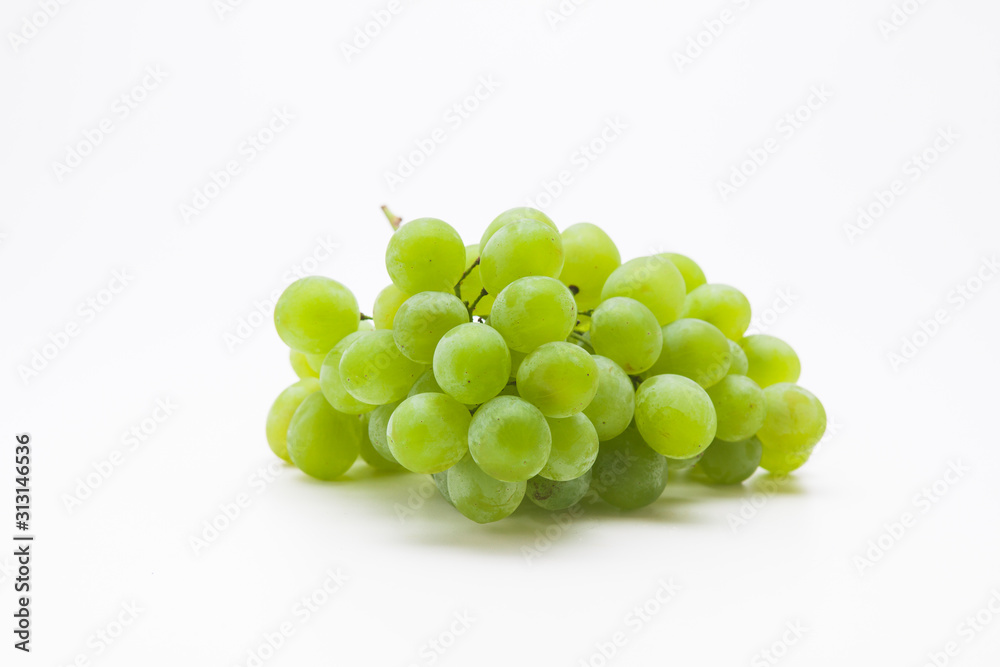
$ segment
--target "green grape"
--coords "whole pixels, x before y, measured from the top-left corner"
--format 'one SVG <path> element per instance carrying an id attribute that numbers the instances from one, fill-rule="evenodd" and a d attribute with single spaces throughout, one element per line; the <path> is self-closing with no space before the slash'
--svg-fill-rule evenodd
<path id="1" fill-rule="evenodd" d="M 498 294 L 490 315 L 490 325 L 498 331 L 512 350 L 527 353 L 544 343 L 558 341 L 565 341 L 572 331 L 577 319 L 576 305 L 570 290 L 556 279 L 545 277 L 526 277 L 514 281 Z"/>
<path id="2" fill-rule="evenodd" d="M 396 285 L 390 284 L 381 291 L 376 297 L 373 308 L 373 321 L 376 329 L 392 329 L 394 320 L 396 313 L 402 304 L 411 297 L 410 295 L 400 290 Z"/>
<path id="3" fill-rule="evenodd" d="M 274 323 L 280 338 L 290 347 L 305 353 L 325 355 L 337 342 L 350 333 L 357 331 L 360 315 L 357 302 L 350 290 L 335 280 L 317 276 L 309 276 L 295 281 L 285 289 L 277 301 L 274 312 Z"/>
<path id="4" fill-rule="evenodd" d="M 824 407 L 817 397 L 807 390 L 795 384 L 789 383 L 779 383 L 765 388 L 763 394 L 766 411 L 766 419 L 757 434 L 765 449 L 787 452 L 800 452 L 811 449 L 821 440 L 826 428 L 827 419 Z"/>
<path id="5" fill-rule="evenodd" d="M 594 349 L 589 340 L 589 332 L 581 333 L 574 332 L 568 337 L 566 342 L 578 346 L 589 354 L 593 354 L 595 353 Z"/>
<path id="6" fill-rule="evenodd" d="M 406 399 L 392 412 L 387 429 L 388 446 L 394 457 L 402 466 L 414 472 L 430 474 L 445 471 L 460 461 L 469 450 L 469 432 L 471 417 L 467 408 L 447 394 L 435 393 L 423 393 Z"/>
<path id="7" fill-rule="evenodd" d="M 602 290 L 602 301 L 617 296 L 633 298 L 647 306 L 653 313 L 660 325 L 668 324 L 678 318 L 683 307 L 686 293 L 684 279 L 672 262 L 660 256 L 638 258 L 628 261 L 613 271 L 606 281 Z"/>
<path id="8" fill-rule="evenodd" d="M 448 491 L 447 481 L 448 471 L 443 471 L 443 472 L 431 474 L 431 476 L 438 490 L 444 499 L 450 504 L 454 506 L 453 502 Z"/>
<path id="9" fill-rule="evenodd" d="M 570 290 L 574 295 L 578 310 L 584 311 L 593 309 L 601 303 L 601 293 L 605 282 L 610 275 L 621 263 L 620 253 L 612 240 L 600 227 L 591 223 L 579 223 L 569 227 L 562 232 L 562 240 L 565 259 L 562 271 L 558 277 Z"/>
<path id="10" fill-rule="evenodd" d="M 483 404 L 473 416 L 468 433 L 469 450 L 479 467 L 489 475 L 499 480 L 510 482 L 522 482 L 538 474 L 546 464 L 551 450 L 552 436 L 545 418 L 539 410 L 523 399 L 511 396 L 498 396 Z"/>
<path id="11" fill-rule="evenodd" d="M 656 451 L 668 457 L 683 459 L 695 456 L 710 445 L 715 436 L 717 425 L 715 410 L 707 393 L 694 381 L 679 375 L 658 375 L 643 382 L 636 394 L 635 423 L 645 442 Z"/>
<path id="12" fill-rule="evenodd" d="M 376 330 L 375 324 L 373 319 L 369 318 L 370 319 L 362 319 L 359 324 L 358 329 L 359 332 L 370 332 Z"/>
<path id="13" fill-rule="evenodd" d="M 438 384 L 434 376 L 432 368 L 422 374 L 416 381 L 406 396 L 411 397 L 419 394 L 428 393 L 445 393 Z"/>
<path id="14" fill-rule="evenodd" d="M 762 388 L 766 388 L 777 383 L 796 382 L 800 376 L 801 368 L 799 359 L 792 347 L 782 340 L 773 336 L 762 334 L 746 336 L 740 343 L 748 361 L 748 368 L 746 375 L 759 384 Z"/>
<path id="15" fill-rule="evenodd" d="M 447 471 L 447 489 L 451 502 L 463 515 L 481 524 L 497 521 L 507 517 L 515 511 L 525 495 L 526 482 L 508 482 L 497 480 L 479 468 L 471 456 L 468 456 Z"/>
<path id="16" fill-rule="evenodd" d="M 704 273 L 698 264 L 688 257 L 677 253 L 662 253 L 661 256 L 671 261 L 679 270 L 684 280 L 687 294 L 691 292 L 698 287 L 706 283 L 706 278 Z"/>
<path id="17" fill-rule="evenodd" d="M 591 470 L 588 469 L 584 474 L 573 479 L 562 481 L 555 481 L 539 476 L 534 477 L 526 482 L 526 495 L 533 503 L 542 508 L 551 511 L 557 511 L 566 509 L 581 501 L 589 493 L 592 476 Z"/>
<path id="18" fill-rule="evenodd" d="M 610 358 L 618 364 L 629 374 L 633 375 L 641 373 L 652 367 L 659 357 L 663 344 L 662 331 L 655 316 L 645 305 L 633 299 L 625 297 L 612 297 L 599 305 L 593 313 L 589 338 L 595 352 L 599 355 Z"/>
<path id="19" fill-rule="evenodd" d="M 641 376 L 647 378 L 664 374 L 677 374 L 694 380 L 703 387 L 710 387 L 727 375 L 731 362 L 731 354 L 728 339 L 714 326 L 701 320 L 693 319 L 681 319 L 662 327 L 663 344 L 660 355 L 655 364 Z"/>
<path id="20" fill-rule="evenodd" d="M 644 507 L 656 501 L 664 490 L 668 477 L 668 467 L 666 458 L 647 446 L 633 425 L 617 437 L 601 443 L 600 451 L 593 466 L 591 486 L 601 498 L 615 507 L 626 510 Z"/>
<path id="21" fill-rule="evenodd" d="M 509 383 L 497 396 L 511 396 L 520 397 L 520 393 L 518 392 L 516 387 L 516 383 Z"/>
<path id="22" fill-rule="evenodd" d="M 420 363 L 432 363 L 435 348 L 442 337 L 453 328 L 469 322 L 470 318 L 467 309 L 460 299 L 452 294 L 441 292 L 422 292 L 411 297 L 398 308 L 393 325 L 393 336 L 397 347 L 407 358 Z"/>
<path id="23" fill-rule="evenodd" d="M 736 342 L 730 339 L 729 345 L 731 356 L 731 363 L 728 372 L 729 375 L 739 375 L 746 376 L 748 369 L 748 359 L 742 347 Z"/>
<path id="24" fill-rule="evenodd" d="M 680 476 L 685 475 L 690 472 L 702 457 L 704 452 L 692 457 L 681 459 L 677 459 L 667 458 L 667 463 L 671 476 Z"/>
<path id="25" fill-rule="evenodd" d="M 514 280 L 529 276 L 539 276 L 558 277 L 563 267 L 563 256 L 562 239 L 558 232 L 545 224 L 532 220 L 520 220 L 509 224 L 498 230 L 481 252 L 480 274 L 483 286 L 491 294 L 497 294 Z"/>
<path id="26" fill-rule="evenodd" d="M 484 250 L 493 235 L 503 227 L 511 223 L 526 219 L 541 222 L 547 225 L 558 233 L 558 229 L 554 222 L 544 213 L 536 209 L 528 207 L 517 207 L 505 211 L 495 218 L 485 230 L 479 243 L 479 248 Z"/>
<path id="27" fill-rule="evenodd" d="M 363 420 L 359 416 L 346 414 L 336 411 L 318 391 L 306 398 L 295 412 L 288 427 L 287 442 L 288 452 L 293 463 L 303 472 L 315 478 L 327 481 L 336 479 L 348 471 L 359 456 L 362 437 Z"/>
<path id="28" fill-rule="evenodd" d="M 361 417 L 363 422 L 362 433 L 360 444 L 360 454 L 362 459 L 369 465 L 375 469 L 389 471 L 399 471 L 403 469 L 396 461 L 387 459 L 378 452 L 374 447 L 370 438 L 369 432 L 370 418 L 368 414 Z"/>
<path id="29" fill-rule="evenodd" d="M 599 380 L 597 392 L 591 402 L 583 412 L 593 424 L 600 440 L 605 441 L 620 435 L 628 426 L 633 419 L 635 403 L 635 391 L 632 381 L 620 366 L 606 357 L 594 356 L 593 359 L 597 367 Z"/>
<path id="30" fill-rule="evenodd" d="M 547 417 L 564 418 L 580 413 L 587 407 L 596 394 L 599 381 L 597 367 L 591 355 L 581 348 L 567 342 L 552 342 L 543 344 L 527 355 L 519 367 L 516 380 L 518 391 L 523 398 L 533 404 Z"/>
<path id="31" fill-rule="evenodd" d="M 321 354 L 304 354 L 306 362 L 310 369 L 315 373 L 317 378 L 318 378 L 321 371 L 322 365 L 328 353 L 323 353 Z"/>
<path id="32" fill-rule="evenodd" d="M 472 314 L 481 317 L 488 317 L 495 298 L 495 294 L 488 294 L 480 298 L 483 286 L 480 268 L 478 263 L 480 259 L 480 244 L 466 245 L 466 259 L 465 270 L 467 274 L 461 283 L 460 292 L 460 299 L 470 306 L 479 300 Z"/>
<path id="33" fill-rule="evenodd" d="M 717 426 L 716 439 L 727 441 L 740 441 L 752 437 L 764 423 L 766 412 L 763 390 L 749 377 L 738 375 L 728 375 L 719 382 L 706 390 L 714 406 L 717 418 Z"/>
<path id="34" fill-rule="evenodd" d="M 440 291 L 453 293 L 454 288 L 463 274 L 465 265 L 465 247 L 457 231 L 442 220 L 431 218 L 420 218 L 402 225 L 392 236 L 386 250 L 386 268 L 393 283 L 402 291 L 412 295 L 425 291 Z"/>
<path id="35" fill-rule="evenodd" d="M 290 348 L 289 360 L 293 370 L 300 379 L 311 378 L 318 378 L 318 373 L 315 372 L 309 364 L 307 356 L 303 353 Z"/>
<path id="36" fill-rule="evenodd" d="M 751 321 L 751 306 L 745 295 L 734 287 L 721 284 L 705 284 L 691 291 L 686 298 L 681 318 L 695 318 L 706 321 L 716 326 L 729 339 L 738 341 L 742 338 Z"/>
<path id="37" fill-rule="evenodd" d="M 546 464 L 538 474 L 544 478 L 556 481 L 565 481 L 578 478 L 591 468 L 598 452 L 599 444 L 597 432 L 588 418 L 581 413 L 570 417 L 561 419 L 545 418 L 551 434 L 551 450 Z"/>
<path id="38" fill-rule="evenodd" d="M 809 458 L 812 452 L 812 448 L 788 452 L 774 449 L 764 446 L 760 464 L 760 467 L 777 476 L 784 476 L 796 470 L 804 464 Z"/>
<path id="39" fill-rule="evenodd" d="M 751 477 L 760 464 L 762 456 L 762 446 L 759 440 L 753 436 L 746 439 L 730 442 L 717 439 L 708 448 L 697 465 L 698 473 L 704 477 L 708 482 L 715 484 L 739 484 Z"/>
<path id="40" fill-rule="evenodd" d="M 273 453 L 280 458 L 290 463 L 292 462 L 287 450 L 287 437 L 288 427 L 293 415 L 303 401 L 311 394 L 320 390 L 320 384 L 318 380 L 313 378 L 304 378 L 283 390 L 274 401 L 268 413 L 266 423 L 266 439 Z"/>
<path id="41" fill-rule="evenodd" d="M 353 332 L 337 343 L 326 357 L 320 370 L 320 383 L 323 394 L 334 409 L 347 414 L 362 414 L 367 413 L 375 409 L 378 405 L 360 401 L 347 391 L 341 379 L 340 362 L 345 350 L 361 337 L 369 334 L 372 332 Z"/>
<path id="42" fill-rule="evenodd" d="M 516 373 L 524 359 L 526 358 L 527 354 L 514 350 L 510 350 L 511 362 L 510 378 L 516 378 Z"/>
<path id="43" fill-rule="evenodd" d="M 497 331 L 484 324 L 476 323 L 466 323 L 451 329 L 439 342 L 434 354 L 433 371 L 436 381 L 445 392 L 462 403 L 473 405 L 482 403 L 497 395 L 507 385 L 510 375 L 510 354 L 504 341 Z"/>
<path id="44" fill-rule="evenodd" d="M 379 406 L 369 415 L 368 428 L 368 433 L 370 441 L 375 450 L 384 458 L 393 462 L 396 462 L 394 457 L 388 445 L 387 429 L 389 420 L 392 414 L 401 401 L 397 401 Z"/>
<path id="45" fill-rule="evenodd" d="M 393 340 L 393 331 L 378 330 L 360 336 L 343 351 L 339 367 L 341 380 L 345 389 L 357 400 L 374 405 L 378 405 L 400 400 L 405 397 L 419 375 L 426 369 L 426 365 L 409 360 L 399 351 Z"/>

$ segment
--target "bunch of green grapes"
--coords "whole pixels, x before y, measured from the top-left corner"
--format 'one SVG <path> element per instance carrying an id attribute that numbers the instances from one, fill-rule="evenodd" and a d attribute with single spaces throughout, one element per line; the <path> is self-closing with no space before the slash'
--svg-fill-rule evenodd
<path id="1" fill-rule="evenodd" d="M 562 231 L 541 211 L 524 207 L 507 210 L 488 224 L 478 242 L 466 246 L 456 228 L 437 218 L 422 218 L 397 226 L 384 254 L 390 284 L 377 293 L 370 316 L 362 314 L 351 290 L 333 279 L 311 276 L 292 283 L 277 301 L 273 320 L 298 380 L 281 392 L 267 415 L 266 436 L 273 453 L 315 479 L 335 481 L 353 473 L 358 458 L 376 472 L 429 474 L 446 502 L 475 523 L 505 519 L 526 502 L 552 512 L 599 501 L 625 511 L 656 503 L 671 478 L 683 476 L 705 484 L 740 484 L 760 469 L 783 476 L 803 465 L 825 433 L 826 413 L 816 396 L 798 385 L 800 360 L 788 343 L 767 334 L 746 335 L 752 320 L 749 300 L 737 288 L 708 281 L 699 264 L 682 254 L 664 253 L 622 261 L 617 246 L 595 223 L 577 223 Z"/>

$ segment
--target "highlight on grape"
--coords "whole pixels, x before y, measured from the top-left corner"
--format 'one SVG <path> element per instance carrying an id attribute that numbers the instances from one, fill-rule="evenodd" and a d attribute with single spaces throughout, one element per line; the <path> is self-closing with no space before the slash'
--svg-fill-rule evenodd
<path id="1" fill-rule="evenodd" d="M 623 261 L 613 240 L 597 225 L 579 222 L 561 231 L 544 212 L 527 206 L 503 212 L 488 225 L 477 243 L 466 245 L 454 227 L 435 217 L 405 222 L 386 211 L 394 230 L 384 256 L 391 282 L 375 299 L 370 316 L 363 314 L 352 291 L 334 279 L 308 275 L 287 286 L 274 307 L 274 323 L 298 380 L 279 393 L 266 418 L 266 438 L 273 453 L 311 477 L 326 481 L 340 479 L 359 459 L 379 471 L 427 475 L 441 497 L 463 515 L 481 524 L 504 519 L 526 501 L 558 513 L 594 496 L 623 511 L 655 503 L 671 479 L 685 477 L 704 484 L 741 485 L 759 469 L 781 477 L 803 466 L 825 433 L 828 418 L 819 399 L 797 383 L 802 365 L 791 345 L 771 335 L 746 333 L 752 319 L 750 302 L 736 287 L 709 282 L 698 263 L 681 254 L 665 253 Z"/>

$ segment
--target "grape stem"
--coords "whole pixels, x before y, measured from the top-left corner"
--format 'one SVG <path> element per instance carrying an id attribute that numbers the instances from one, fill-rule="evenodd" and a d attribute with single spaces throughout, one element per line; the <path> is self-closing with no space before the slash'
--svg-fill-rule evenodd
<path id="1" fill-rule="evenodd" d="M 488 295 L 488 293 L 484 287 L 481 291 L 477 298 L 469 306 L 470 317 L 473 312 L 478 304 L 482 299 Z"/>
<path id="2" fill-rule="evenodd" d="M 589 342 L 581 334 L 585 332 L 580 332 L 574 329 L 571 333 L 569 337 L 589 345 Z"/>
<path id="3" fill-rule="evenodd" d="M 392 213 L 386 205 L 382 205 L 381 209 L 385 215 L 388 220 L 394 231 L 398 230 L 401 225 L 403 221 L 400 217 Z"/>
<path id="4" fill-rule="evenodd" d="M 480 263 L 481 258 L 477 257 L 476 259 L 470 266 L 463 274 L 455 286 L 454 290 L 457 297 L 461 298 L 461 287 L 462 283 Z M 469 305 L 466 303 L 467 307 Z"/>
<path id="5" fill-rule="evenodd" d="M 373 320 L 373 317 L 367 315 L 363 313 L 360 313 L 360 320 L 362 321 L 369 320 Z"/>
<path id="6" fill-rule="evenodd" d="M 594 309 L 593 309 L 585 311 L 579 312 L 578 311 L 578 316 L 592 316 L 594 312 Z"/>
<path id="7" fill-rule="evenodd" d="M 639 376 L 635 375 L 629 375 L 629 377 L 633 384 L 635 389 L 638 389 L 639 385 L 642 383 L 642 379 Z"/>

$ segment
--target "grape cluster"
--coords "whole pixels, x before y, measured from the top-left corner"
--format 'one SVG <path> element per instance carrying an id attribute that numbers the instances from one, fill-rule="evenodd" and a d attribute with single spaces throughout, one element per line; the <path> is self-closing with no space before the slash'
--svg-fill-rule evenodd
<path id="1" fill-rule="evenodd" d="M 440 219 L 422 218 L 400 225 L 387 246 L 385 261 L 392 283 L 378 294 L 370 318 L 361 314 L 351 290 L 329 278 L 312 276 L 289 285 L 276 304 L 274 319 L 278 334 L 291 349 L 291 364 L 300 380 L 280 393 L 267 416 L 267 440 L 274 453 L 316 479 L 335 480 L 361 458 L 374 468 L 431 475 L 444 498 L 466 517 L 483 524 L 509 516 L 525 498 L 550 511 L 568 508 L 592 492 L 616 508 L 631 509 L 651 504 L 663 493 L 669 475 L 685 474 L 709 484 L 740 484 L 760 467 L 779 476 L 801 467 L 825 432 L 826 414 L 818 398 L 797 384 L 801 363 L 789 344 L 769 335 L 745 335 L 751 320 L 750 302 L 737 288 L 708 282 L 698 264 L 681 254 L 665 253 L 622 262 L 617 247 L 601 227 L 585 222 L 561 231 L 541 210 L 515 207 L 490 223 L 478 244 L 465 246 L 457 231 Z"/>

